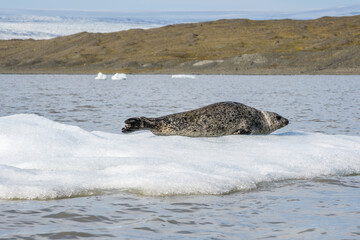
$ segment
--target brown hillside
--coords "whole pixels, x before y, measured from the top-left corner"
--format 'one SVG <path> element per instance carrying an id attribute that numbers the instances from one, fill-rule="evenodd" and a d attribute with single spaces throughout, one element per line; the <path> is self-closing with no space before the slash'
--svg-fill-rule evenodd
<path id="1" fill-rule="evenodd" d="M 172 25 L 160 28 L 145 30 L 137 29 L 111 33 L 83 33 L 46 40 L 0 40 L 0 73 L 95 73 L 99 71 L 108 72 L 155 73 L 209 73 L 240 74 L 275 74 L 302 73 L 343 73 L 360 74 L 360 16 L 335 18 L 330 16 L 314 20 L 278 20 L 256 21 L 243 19 L 227 20 L 221 20 L 210 22 Z"/>

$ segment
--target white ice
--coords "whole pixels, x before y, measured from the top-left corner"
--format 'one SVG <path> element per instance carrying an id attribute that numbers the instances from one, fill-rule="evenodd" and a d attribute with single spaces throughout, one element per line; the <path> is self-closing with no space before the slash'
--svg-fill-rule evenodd
<path id="1" fill-rule="evenodd" d="M 127 78 L 126 74 L 122 73 L 121 74 L 117 73 L 113 75 L 111 79 L 114 80 L 126 80 Z"/>
<path id="2" fill-rule="evenodd" d="M 100 72 L 99 72 L 97 76 L 94 78 L 97 80 L 106 80 L 107 76 L 104 74 Z"/>
<path id="3" fill-rule="evenodd" d="M 128 191 L 140 194 L 158 196 L 184 194 L 225 194 L 230 192 L 254 189 L 259 183 L 293 179 L 306 179 L 331 175 L 339 175 L 360 174 L 360 136 L 327 135 L 315 133 L 292 132 L 262 136 L 230 136 L 211 138 L 193 138 L 176 136 L 162 137 L 156 136 L 149 132 L 141 132 L 130 134 L 116 134 L 101 132 L 88 132 L 78 127 L 55 122 L 36 115 L 23 114 L 0 117 L 0 199 L 49 199 L 87 195 L 107 191 Z"/>
<path id="4" fill-rule="evenodd" d="M 179 74 L 172 75 L 172 78 L 184 78 L 195 79 L 196 78 L 195 75 L 180 74 Z"/>

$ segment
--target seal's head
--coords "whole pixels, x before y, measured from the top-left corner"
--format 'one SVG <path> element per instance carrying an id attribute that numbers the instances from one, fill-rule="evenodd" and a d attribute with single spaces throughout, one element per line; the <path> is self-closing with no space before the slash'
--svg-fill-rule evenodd
<path id="1" fill-rule="evenodd" d="M 281 128 L 284 127 L 289 124 L 289 120 L 283 117 L 276 113 L 272 112 L 264 112 L 265 118 L 267 122 L 270 129 L 270 132 L 272 132 Z"/>

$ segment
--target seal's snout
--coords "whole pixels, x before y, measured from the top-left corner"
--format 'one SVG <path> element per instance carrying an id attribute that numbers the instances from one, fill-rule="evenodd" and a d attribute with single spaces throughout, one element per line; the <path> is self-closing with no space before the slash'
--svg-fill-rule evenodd
<path id="1" fill-rule="evenodd" d="M 289 124 L 289 120 L 283 117 L 281 117 L 280 123 L 281 127 L 284 127 L 288 125 Z"/>
<path id="2" fill-rule="evenodd" d="M 283 127 L 289 124 L 289 120 L 277 114 L 275 114 L 276 118 L 276 120 L 281 127 Z"/>
<path id="3" fill-rule="evenodd" d="M 283 119 L 285 119 L 284 123 L 285 121 L 285 126 L 289 124 L 289 120 L 285 118 Z"/>

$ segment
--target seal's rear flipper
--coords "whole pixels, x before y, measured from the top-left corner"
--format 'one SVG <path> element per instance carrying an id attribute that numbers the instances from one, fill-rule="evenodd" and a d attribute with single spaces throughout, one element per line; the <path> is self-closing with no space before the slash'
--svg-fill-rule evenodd
<path id="1" fill-rule="evenodd" d="M 122 132 L 125 133 L 134 132 L 132 131 L 140 130 L 141 128 L 141 119 L 139 118 L 130 118 L 126 120 L 125 121 L 125 125 L 123 129 L 122 127 Z"/>
<path id="2" fill-rule="evenodd" d="M 122 127 L 122 132 L 125 133 L 133 132 L 133 131 L 150 129 L 153 125 L 153 121 L 147 118 L 143 117 L 139 118 L 130 118 L 126 120 L 125 121 L 125 125 L 123 129 Z"/>

